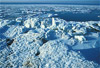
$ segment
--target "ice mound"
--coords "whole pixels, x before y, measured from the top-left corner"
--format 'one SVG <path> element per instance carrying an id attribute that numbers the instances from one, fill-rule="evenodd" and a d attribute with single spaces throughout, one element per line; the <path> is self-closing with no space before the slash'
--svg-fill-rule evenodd
<path id="1" fill-rule="evenodd" d="M 66 44 L 67 43 L 62 40 L 53 40 L 55 41 L 50 41 L 46 43 L 42 46 L 39 48 L 40 52 L 39 58 L 40 57 L 42 64 L 41 62 L 41 67 L 44 68 L 81 68 L 81 67 L 85 68 L 89 67 L 87 68 L 99 68 L 99 65 L 96 64 L 90 61 L 85 60 L 85 59 L 81 54 L 74 51 L 70 50 L 70 47 Z"/>
<path id="2" fill-rule="evenodd" d="M 62 34 L 62 32 L 61 31 L 49 30 L 45 33 L 45 38 L 48 40 L 54 40 L 60 38 L 61 38 Z"/>
<path id="3" fill-rule="evenodd" d="M 51 19 L 47 18 L 41 21 L 41 28 L 47 28 L 51 26 L 52 24 L 52 19 L 50 18 Z"/>
<path id="4" fill-rule="evenodd" d="M 28 20 L 24 21 L 24 24 L 23 25 L 28 28 L 36 28 L 41 25 L 38 23 L 38 18 L 29 18 Z"/>
<path id="5" fill-rule="evenodd" d="M 100 66 L 94 62 L 86 60 L 84 56 L 76 51 L 73 50 L 81 50 L 93 48 L 99 48 L 100 41 L 99 24 L 98 26 L 97 22 L 68 22 L 64 20 L 57 18 L 49 18 L 39 21 L 38 18 L 29 18 L 27 21 L 26 19 L 22 25 L 8 25 L 5 27 L 9 27 L 6 30 L 1 33 L 1 34 L 5 36 L 7 38 L 2 39 L 1 37 L 0 42 L 0 52 L 2 57 L 0 60 L 0 67 L 3 68 L 1 67 L 7 68 L 5 67 L 14 68 L 12 67 L 17 68 L 21 67 L 22 68 L 29 68 L 27 67 L 34 68 L 55 68 L 76 68 L 80 67 L 87 68 L 85 67 L 92 68 L 99 68 Z M 45 27 L 40 27 L 43 26 Z M 28 27 L 27 25 L 28 23 Z M 7 53 L 9 54 L 6 54 Z"/>
<path id="6" fill-rule="evenodd" d="M 23 30 L 26 28 L 24 26 L 20 26 L 10 25 L 8 30 L 4 33 L 5 36 L 9 38 L 13 38 L 18 35 L 24 32 Z"/>
<path id="7" fill-rule="evenodd" d="M 86 47 L 90 48 L 96 48 L 98 44 L 94 45 L 92 45 L 92 47 L 90 46 L 91 42 L 93 44 L 98 43 L 95 41 L 97 40 L 99 36 L 98 34 L 100 29 L 98 28 L 100 28 L 98 24 L 99 23 L 94 21 L 84 22 L 75 22 L 69 21 L 71 22 L 65 22 L 67 21 L 57 18 L 53 18 L 54 17 L 50 18 L 47 18 L 41 21 L 41 25 L 40 22 L 36 22 L 40 25 L 36 25 L 37 28 L 35 28 L 35 31 L 39 30 L 37 29 L 41 29 L 44 31 L 40 34 L 44 34 L 44 38 L 49 41 L 49 40 L 53 40 L 61 38 L 66 39 L 72 40 L 73 42 L 73 39 L 75 43 L 76 41 L 76 45 L 73 46 L 75 46 L 82 45 L 85 50 Z M 79 47 L 77 47 L 77 49 L 82 49 Z M 40 31 L 41 33 L 41 30 Z M 92 39 L 93 38 L 95 39 Z"/>

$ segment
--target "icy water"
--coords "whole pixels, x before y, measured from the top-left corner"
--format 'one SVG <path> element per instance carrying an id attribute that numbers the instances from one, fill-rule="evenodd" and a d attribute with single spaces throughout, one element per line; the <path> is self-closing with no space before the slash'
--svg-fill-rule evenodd
<path id="1" fill-rule="evenodd" d="M 85 12 L 81 13 L 83 12 L 77 11 L 79 12 L 75 11 L 73 12 L 71 11 L 67 12 L 69 11 L 64 11 L 60 12 L 50 11 L 50 13 L 54 13 L 58 14 L 58 15 L 54 17 L 58 17 L 67 21 L 82 21 L 80 22 L 85 21 L 100 21 L 100 16 L 99 18 L 100 14 L 100 10 L 96 9 L 93 10 Z"/>
<path id="2" fill-rule="evenodd" d="M 60 18 L 65 20 L 68 21 L 100 21 L 100 18 L 97 16 L 100 15 L 100 12 L 96 10 L 96 12 L 84 13 L 76 13 L 66 12 L 57 14 L 60 15 L 57 17 L 61 17 Z"/>

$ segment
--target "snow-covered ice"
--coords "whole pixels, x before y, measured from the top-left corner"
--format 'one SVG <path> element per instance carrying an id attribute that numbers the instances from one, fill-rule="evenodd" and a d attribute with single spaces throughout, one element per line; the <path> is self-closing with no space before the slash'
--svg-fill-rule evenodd
<path id="1" fill-rule="evenodd" d="M 96 64 L 92 62 L 85 60 L 85 59 L 81 54 L 74 51 L 70 50 L 69 46 L 65 43 L 67 42 L 61 39 L 57 39 L 59 40 L 50 41 L 45 44 L 44 45 L 40 47 L 40 53 L 39 57 L 40 57 L 42 63 L 41 66 L 43 68 L 88 68 L 86 67 L 91 68 L 95 68 L 96 66 L 96 68 L 100 67 Z"/>
<path id="2" fill-rule="evenodd" d="M 95 57 L 92 58 L 92 60 L 87 59 L 86 56 L 88 55 L 84 55 L 81 51 L 82 50 L 95 49 L 100 48 L 100 21 L 85 21 L 81 22 L 73 21 L 67 21 L 58 17 L 56 16 L 58 16 L 57 12 L 71 12 L 76 14 L 77 13 L 81 13 L 86 14 L 84 13 L 89 13 L 93 10 L 96 9 L 100 10 L 97 6 L 89 6 L 91 7 L 85 6 L 77 6 L 70 5 L 66 7 L 65 5 L 60 6 L 54 5 L 37 5 L 31 6 L 31 8 L 28 7 L 30 6 L 19 6 L 15 7 L 14 5 L 12 6 L 8 5 L 10 6 L 2 6 L 1 5 L 2 9 L 0 9 L 0 14 L 4 12 L 1 11 L 6 9 L 6 13 L 1 17 L 0 22 L 0 68 L 100 68 L 100 58 L 99 58 L 96 60 L 94 60 Z M 99 54 L 98 52 L 97 56 L 100 57 L 100 49 L 99 49 Z M 7 18 L 6 19 L 6 15 L 11 15 Z M 93 54 L 89 56 L 93 56 L 95 54 Z M 54 11 L 55 11 L 55 13 L 51 12 Z M 99 62 L 96 61 L 98 60 Z"/>

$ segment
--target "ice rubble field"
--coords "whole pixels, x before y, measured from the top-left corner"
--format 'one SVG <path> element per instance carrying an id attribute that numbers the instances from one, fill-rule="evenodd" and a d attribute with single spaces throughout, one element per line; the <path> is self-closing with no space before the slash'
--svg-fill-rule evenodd
<path id="1" fill-rule="evenodd" d="M 89 9 L 86 5 L 85 8 L 82 12 L 82 6 L 79 6 L 79 8 L 73 10 L 68 8 L 56 6 L 43 6 L 45 7 L 38 6 L 32 7 L 35 9 L 28 8 L 30 7 L 25 7 L 25 6 L 19 10 L 19 8 L 14 6 L 15 7 L 7 6 L 5 7 L 1 6 L 0 12 L 1 16 L 0 23 L 0 68 L 100 68 L 100 52 L 96 53 L 98 52 L 96 50 L 100 51 L 100 21 L 88 21 L 84 22 L 66 21 L 60 18 L 52 17 L 57 14 L 47 13 L 45 14 L 46 11 L 48 11 L 52 10 L 53 7 L 56 12 L 63 11 L 68 11 L 68 9 L 72 12 L 76 11 L 84 13 L 90 12 L 93 8 L 98 9 L 96 7 L 92 6 L 89 7 Z M 11 17 L 17 14 L 18 14 L 17 16 L 19 16 L 17 18 Z M 26 15 L 22 14 L 24 13 L 28 13 Z M 7 11 L 3 11 L 6 9 L 7 9 Z M 68 7 L 72 7 L 74 6 L 70 6 Z M 7 15 L 9 16 L 7 19 Z M 98 8 L 99 11 L 100 9 L 100 8 Z M 34 11 L 34 12 L 31 11 L 35 10 Z M 15 12 L 10 12 L 13 11 Z M 91 53 L 92 51 L 92 55 Z"/>

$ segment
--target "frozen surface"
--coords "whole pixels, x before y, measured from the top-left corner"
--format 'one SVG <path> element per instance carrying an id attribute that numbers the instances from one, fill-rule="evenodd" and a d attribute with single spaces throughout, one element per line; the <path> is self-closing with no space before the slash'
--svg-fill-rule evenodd
<path id="1" fill-rule="evenodd" d="M 97 10 L 97 14 L 99 14 L 100 9 L 99 6 L 77 6 L 67 5 L 69 6 L 63 5 L 58 6 L 56 5 L 36 5 L 32 6 L 28 5 L 29 6 L 24 5 L 22 6 L 20 5 L 16 7 L 14 6 L 9 5 L 7 6 L 0 6 L 0 15 L 1 13 L 0 20 L 0 68 L 100 68 L 100 20 L 94 21 L 68 21 L 58 17 L 59 13 L 70 12 L 75 14 L 80 13 L 84 14 L 93 12 L 93 10 Z"/>
<path id="2" fill-rule="evenodd" d="M 45 44 L 44 45 L 40 47 L 40 55 L 39 56 L 41 59 L 42 64 L 41 65 L 42 68 L 82 68 L 80 67 L 87 68 L 85 67 L 92 68 L 96 68 L 94 67 L 98 68 L 99 66 L 92 62 L 90 62 L 86 60 L 85 59 L 81 54 L 74 51 L 70 50 L 69 46 L 65 43 L 67 42 L 61 39 L 57 39 L 59 40 L 50 41 Z"/>

